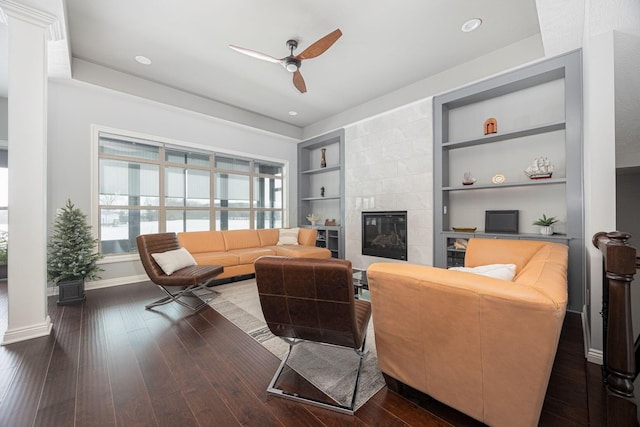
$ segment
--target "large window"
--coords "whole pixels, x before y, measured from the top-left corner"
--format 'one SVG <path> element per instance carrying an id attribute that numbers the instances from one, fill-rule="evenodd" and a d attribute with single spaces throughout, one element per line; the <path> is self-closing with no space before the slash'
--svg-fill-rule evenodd
<path id="1" fill-rule="evenodd" d="M 0 236 L 8 232 L 8 172 L 7 163 L 8 153 L 6 149 L 0 148 Z"/>
<path id="2" fill-rule="evenodd" d="M 137 235 L 146 233 L 261 228 L 281 228 L 284 215 L 283 192 L 283 164 L 179 147 L 109 135 L 101 135 L 99 139 L 99 235 L 101 252 L 106 255 L 137 252 L 135 240 Z"/>

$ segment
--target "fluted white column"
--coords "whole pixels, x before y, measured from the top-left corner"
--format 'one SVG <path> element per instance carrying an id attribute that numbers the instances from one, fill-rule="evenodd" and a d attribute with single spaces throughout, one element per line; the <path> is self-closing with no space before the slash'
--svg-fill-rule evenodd
<path id="1" fill-rule="evenodd" d="M 0 6 L 8 20 L 8 72 L 9 76 L 8 97 L 9 242 L 8 259 L 8 326 L 1 344 L 7 344 L 50 334 L 52 325 L 47 309 L 47 285 L 46 262 L 47 224 L 46 214 L 47 190 L 47 48 L 46 35 L 48 27 L 57 19 L 53 16 L 11 0 L 0 0 Z"/>

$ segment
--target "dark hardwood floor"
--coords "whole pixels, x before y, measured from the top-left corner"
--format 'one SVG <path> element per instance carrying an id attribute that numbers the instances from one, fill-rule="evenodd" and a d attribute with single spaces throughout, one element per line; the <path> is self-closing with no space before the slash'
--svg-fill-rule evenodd
<path id="1" fill-rule="evenodd" d="M 143 310 L 145 304 L 162 296 L 158 288 L 147 283 L 89 291 L 83 305 L 57 306 L 55 297 L 49 298 L 49 311 L 54 327 L 51 336 L 0 347 L 0 426 L 193 426 L 231 426 L 235 425 L 266 426 L 479 426 L 478 422 L 417 392 L 409 391 L 404 398 L 383 388 L 352 417 L 266 395 L 265 389 L 279 363 L 277 358 L 215 311 L 208 307 L 195 314 L 176 304 L 165 305 L 154 311 Z M 599 366 L 587 363 L 583 356 L 582 330 L 579 315 L 568 313 L 563 329 L 561 339 L 540 421 L 540 426 L 604 426 L 604 392 L 601 385 Z M 7 315 L 6 297 L 7 285 L 0 282 L 0 334 L 6 329 Z M 292 377 L 288 379 L 305 388 L 312 387 L 300 379 Z"/>

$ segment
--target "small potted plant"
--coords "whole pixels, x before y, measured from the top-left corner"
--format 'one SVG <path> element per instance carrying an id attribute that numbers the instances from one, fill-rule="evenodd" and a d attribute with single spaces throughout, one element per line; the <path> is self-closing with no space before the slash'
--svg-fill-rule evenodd
<path id="1" fill-rule="evenodd" d="M 84 292 L 84 283 L 86 279 L 93 279 L 98 277 L 97 273 L 101 270 L 96 262 L 102 257 L 96 250 L 98 241 L 91 233 L 91 227 L 87 221 L 87 215 L 77 208 L 68 200 L 66 205 L 60 211 L 55 221 L 52 234 L 48 244 L 48 252 L 47 267 L 49 279 L 59 286 L 58 305 L 65 305 L 83 301 L 85 297 Z"/>
<path id="2" fill-rule="evenodd" d="M 543 213 L 542 217 L 537 219 L 532 225 L 537 225 L 541 227 L 539 232 L 543 235 L 551 235 L 554 233 L 553 228 L 553 224 L 559 221 L 554 217 L 547 217 Z"/>

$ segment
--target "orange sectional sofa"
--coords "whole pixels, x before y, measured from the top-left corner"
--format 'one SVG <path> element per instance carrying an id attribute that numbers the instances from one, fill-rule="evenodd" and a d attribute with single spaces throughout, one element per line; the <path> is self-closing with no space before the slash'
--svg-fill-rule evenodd
<path id="1" fill-rule="evenodd" d="M 177 234 L 180 245 L 188 250 L 199 265 L 220 265 L 224 266 L 224 272 L 215 278 L 219 279 L 255 273 L 253 262 L 261 256 L 270 255 L 293 257 L 320 258 L 331 258 L 331 252 L 325 248 L 316 247 L 317 229 L 300 228 L 298 232 L 298 245 L 278 245 L 280 233 L 278 229 L 242 230 L 182 232 Z"/>
<path id="2" fill-rule="evenodd" d="M 494 278 L 471 273 L 417 265 L 392 263 L 374 263 L 367 269 L 379 366 L 391 388 L 400 391 L 406 384 L 490 426 L 537 426 L 555 356 L 567 304 L 567 277 L 568 247 L 562 244 L 527 240 L 470 239 L 465 257 L 465 267 L 475 267 L 493 264 L 515 264 L 515 276 L 512 281 Z"/>

